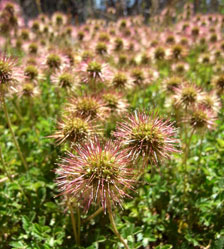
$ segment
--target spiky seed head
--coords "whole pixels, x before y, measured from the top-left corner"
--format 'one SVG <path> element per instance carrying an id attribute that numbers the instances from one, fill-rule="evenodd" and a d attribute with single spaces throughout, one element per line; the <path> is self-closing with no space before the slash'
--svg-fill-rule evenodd
<path id="1" fill-rule="evenodd" d="M 37 78 L 38 74 L 38 70 L 36 66 L 32 65 L 29 65 L 25 67 L 24 72 L 25 78 L 26 76 L 29 80 L 33 80 Z"/>
<path id="2" fill-rule="evenodd" d="M 143 83 L 144 79 L 145 79 L 144 74 L 142 70 L 138 68 L 134 69 L 131 73 L 131 77 L 133 78 L 133 83 L 137 85 L 141 85 Z"/>
<path id="3" fill-rule="evenodd" d="M 50 69 L 58 69 L 61 65 L 62 62 L 60 56 L 56 54 L 51 54 L 49 55 L 48 55 L 46 63 Z"/>
<path id="4" fill-rule="evenodd" d="M 198 27 L 193 27 L 191 31 L 191 33 L 193 37 L 197 37 L 199 35 L 199 31 L 200 32 Z"/>
<path id="5" fill-rule="evenodd" d="M 47 25 L 46 24 L 43 28 L 42 32 L 45 34 L 48 34 L 49 32 L 49 26 Z"/>
<path id="6" fill-rule="evenodd" d="M 188 45 L 188 39 L 184 37 L 182 39 L 181 37 L 180 43 L 183 47 L 184 46 Z"/>
<path id="7" fill-rule="evenodd" d="M 20 70 L 21 69 L 17 66 L 16 65 L 16 60 L 15 60 L 12 58 L 4 56 L 6 55 L 0 54 L 0 85 L 4 85 L 7 86 L 11 85 L 19 79 L 21 79 Z"/>
<path id="8" fill-rule="evenodd" d="M 220 46 L 220 48 L 223 52 L 224 50 L 224 42 L 222 42 Z"/>
<path id="9" fill-rule="evenodd" d="M 126 99 L 124 99 L 122 94 L 118 92 L 113 91 L 109 91 L 102 94 L 102 96 L 103 100 L 108 108 L 110 109 L 111 113 L 115 113 L 115 112 L 119 114 L 123 113 L 128 110 L 127 109 L 128 105 Z"/>
<path id="10" fill-rule="evenodd" d="M 177 76 L 173 76 L 173 77 L 166 79 L 164 82 L 165 89 L 167 92 L 174 93 L 176 88 L 180 88 L 178 87 L 182 85 L 180 84 L 183 83 L 183 79 Z"/>
<path id="11" fill-rule="evenodd" d="M 33 22 L 31 26 L 31 30 L 35 33 L 38 33 L 40 29 L 40 24 L 38 20 L 37 20 Z"/>
<path id="12" fill-rule="evenodd" d="M 180 45 L 176 44 L 178 45 L 174 45 L 171 49 L 171 57 L 176 60 L 182 58 L 184 55 L 184 48 Z"/>
<path id="13" fill-rule="evenodd" d="M 125 65 L 127 62 L 128 58 L 126 54 L 120 54 L 118 59 L 118 63 L 121 65 Z"/>
<path id="14" fill-rule="evenodd" d="M 116 109 L 118 104 L 118 100 L 114 94 L 106 93 L 107 94 L 103 94 L 103 99 L 105 102 L 107 107 L 109 107 L 111 109 Z"/>
<path id="15" fill-rule="evenodd" d="M 120 28 L 126 28 L 127 24 L 126 20 L 121 20 L 120 24 Z"/>
<path id="16" fill-rule="evenodd" d="M 215 125 L 214 120 L 215 122 L 215 117 L 214 113 L 207 109 L 202 105 L 197 105 L 191 110 L 189 118 L 189 123 L 192 127 L 192 128 L 196 130 L 209 129 L 213 129 Z"/>
<path id="17" fill-rule="evenodd" d="M 169 35 L 166 39 L 166 43 L 169 44 L 174 44 L 175 42 L 175 37 L 173 35 Z"/>
<path id="18" fill-rule="evenodd" d="M 1 23 L 0 24 L 0 30 L 1 34 L 7 36 L 9 34 L 10 30 L 10 26 L 7 24 L 9 23 L 3 22 Z"/>
<path id="19" fill-rule="evenodd" d="M 150 45 L 152 47 L 156 47 L 158 45 L 158 41 L 157 40 L 153 40 Z"/>
<path id="20" fill-rule="evenodd" d="M 157 47 L 154 52 L 154 58 L 157 60 L 163 60 L 165 57 L 165 52 L 164 48 L 160 47 Z"/>
<path id="21" fill-rule="evenodd" d="M 74 144 L 79 144 L 83 142 L 87 139 L 90 139 L 93 135 L 98 133 L 98 127 L 92 125 L 94 124 L 87 119 L 85 119 L 70 114 L 63 116 L 62 121 L 58 123 L 58 128 L 54 135 L 48 136 L 55 139 L 56 139 L 57 144 L 61 144 L 65 141 L 69 141 L 73 143 Z"/>
<path id="22" fill-rule="evenodd" d="M 68 153 L 67 157 L 63 158 L 56 172 L 58 176 L 56 180 L 62 195 L 67 195 L 71 198 L 76 198 L 81 202 L 86 210 L 88 210 L 92 202 L 95 202 L 103 207 L 106 213 L 108 202 L 110 202 L 115 205 L 117 204 L 122 205 L 122 198 L 129 196 L 128 194 L 124 192 L 124 189 L 133 189 L 132 185 L 134 181 L 130 179 L 133 178 L 133 170 L 129 166 L 131 162 L 128 158 L 126 152 L 117 145 L 109 141 L 102 146 L 97 138 L 92 141 L 90 141 L 83 145 L 77 146 L 75 149 L 76 154 Z"/>
<path id="23" fill-rule="evenodd" d="M 115 73 L 114 79 L 113 77 L 112 83 L 115 88 L 123 88 L 127 85 L 128 79 L 125 73 L 119 72 L 116 74 Z"/>
<path id="24" fill-rule="evenodd" d="M 181 63 L 181 62 L 174 65 L 173 63 L 173 71 L 178 75 L 182 75 L 189 69 L 189 65 L 185 63 Z"/>
<path id="25" fill-rule="evenodd" d="M 157 118 L 155 114 L 149 116 L 144 113 L 135 112 L 135 114 L 129 115 L 127 121 L 121 123 L 117 125 L 117 130 L 113 135 L 129 150 L 129 155 L 133 158 L 138 158 L 141 156 L 144 158 L 148 159 L 155 163 L 165 158 L 169 158 L 171 153 L 176 151 L 175 146 L 178 141 L 175 137 L 176 131 L 172 123 L 168 120 L 164 121 L 161 119 Z"/>
<path id="26" fill-rule="evenodd" d="M 38 45 L 35 43 L 31 43 L 28 48 L 29 53 L 32 54 L 37 54 L 38 50 Z"/>
<path id="27" fill-rule="evenodd" d="M 83 118 L 88 118 L 91 120 L 96 119 L 94 118 L 105 119 L 107 116 L 108 109 L 106 108 L 104 103 L 99 99 L 95 97 L 87 96 L 82 96 L 84 97 L 73 98 L 71 99 L 69 105 L 68 103 L 68 108 L 69 112 L 74 113 L 74 115 L 79 116 Z"/>
<path id="28" fill-rule="evenodd" d="M 92 59 L 93 59 L 93 53 L 90 51 L 87 50 L 83 52 L 82 55 L 82 60 L 87 62 L 88 61 Z"/>
<path id="29" fill-rule="evenodd" d="M 106 33 L 100 33 L 99 35 L 99 39 L 98 37 L 99 41 L 104 42 L 108 42 L 110 40 L 110 36 Z"/>
<path id="30" fill-rule="evenodd" d="M 97 54 L 102 55 L 106 53 L 107 53 L 107 45 L 103 42 L 99 42 L 96 46 L 96 48 L 95 49 Z"/>
<path id="31" fill-rule="evenodd" d="M 63 16 L 61 14 L 57 14 L 55 17 L 55 23 L 57 26 L 61 26 L 63 23 Z"/>
<path id="32" fill-rule="evenodd" d="M 219 99 L 215 93 L 214 91 L 211 92 L 202 94 L 200 99 L 199 100 L 199 104 L 203 106 L 207 109 L 215 113 L 218 113 L 219 112 L 221 107 L 221 103 Z"/>
<path id="33" fill-rule="evenodd" d="M 210 43 L 214 43 L 217 42 L 218 38 L 216 34 L 212 34 L 209 38 Z"/>
<path id="34" fill-rule="evenodd" d="M 7 2 L 5 6 L 4 5 L 4 10 L 8 11 L 10 15 L 14 15 L 15 11 L 15 5 L 11 2 Z"/>
<path id="35" fill-rule="evenodd" d="M 205 64 L 209 64 L 211 61 L 211 57 L 210 59 L 211 55 L 209 54 L 204 54 L 199 57 L 199 62 Z"/>
<path id="36" fill-rule="evenodd" d="M 12 72 L 12 68 L 9 60 L 8 62 L 6 58 L 6 60 L 2 59 L 0 62 L 0 76 L 1 84 L 4 84 L 10 81 L 11 80 Z"/>
<path id="37" fill-rule="evenodd" d="M 174 96 L 177 105 L 181 105 L 185 108 L 186 108 L 195 104 L 196 103 L 197 103 L 200 93 L 200 91 L 195 85 L 188 83 L 186 83 L 181 86 L 181 87 L 176 89 L 176 95 Z"/>
<path id="38" fill-rule="evenodd" d="M 144 65 L 148 65 L 150 62 L 151 61 L 149 56 L 145 53 L 143 55 L 142 53 L 141 60 L 141 64 Z"/>
<path id="39" fill-rule="evenodd" d="M 22 95 L 28 97 L 29 97 L 33 95 L 34 88 L 34 84 L 30 82 L 26 82 L 23 84 Z"/>
<path id="40" fill-rule="evenodd" d="M 74 78 L 72 74 L 68 72 L 64 72 L 60 74 L 58 78 L 58 82 L 61 87 L 64 88 L 69 88 L 73 85 L 74 81 Z"/>
<path id="41" fill-rule="evenodd" d="M 86 34 L 82 31 L 79 31 L 77 35 L 79 41 L 82 41 L 84 39 L 85 35 Z"/>
<path id="42" fill-rule="evenodd" d="M 217 90 L 219 92 L 223 92 L 224 90 L 224 74 L 221 74 L 217 76 L 212 80 L 212 83 Z"/>
<path id="43" fill-rule="evenodd" d="M 22 40 L 26 41 L 29 40 L 29 31 L 27 29 L 23 29 L 21 32 L 21 36 L 20 34 Z"/>
<path id="44" fill-rule="evenodd" d="M 122 39 L 118 38 L 116 38 L 114 42 L 114 49 L 115 51 L 119 51 L 123 49 L 124 45 L 124 43 Z"/>
<path id="45" fill-rule="evenodd" d="M 92 75 L 97 75 L 101 74 L 102 70 L 102 68 L 101 64 L 95 61 L 91 61 L 88 65 L 87 70 L 87 72 L 91 74 Z"/>

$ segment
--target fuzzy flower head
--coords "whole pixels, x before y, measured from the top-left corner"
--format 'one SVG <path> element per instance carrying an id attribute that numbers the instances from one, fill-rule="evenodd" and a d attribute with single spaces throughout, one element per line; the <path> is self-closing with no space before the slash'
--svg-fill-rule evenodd
<path id="1" fill-rule="evenodd" d="M 166 36 L 165 39 L 165 43 L 169 45 L 175 44 L 175 40 L 176 40 L 174 35 L 170 34 Z"/>
<path id="2" fill-rule="evenodd" d="M 176 60 L 183 59 L 187 54 L 187 52 L 186 47 L 185 49 L 182 45 L 178 44 L 173 45 L 171 48 L 170 47 L 168 54 L 170 55 L 167 55 L 171 58 L 170 59 Z"/>
<path id="3" fill-rule="evenodd" d="M 34 81 L 25 81 L 21 83 L 16 89 L 16 93 L 19 97 L 23 97 L 30 98 L 37 96 L 40 94 L 40 91 L 37 85 Z"/>
<path id="4" fill-rule="evenodd" d="M 214 113 L 206 108 L 205 106 L 201 105 L 196 105 L 198 106 L 194 106 L 194 107 L 191 111 L 189 116 L 188 121 L 192 128 L 196 130 L 209 130 L 214 128 L 215 124 L 215 120 L 216 118 Z"/>
<path id="5" fill-rule="evenodd" d="M 141 68 L 136 68 L 134 69 L 133 69 L 131 73 L 131 77 L 133 81 L 134 86 L 135 85 L 139 85 L 139 86 L 143 85 L 145 80 L 145 76 L 143 70 L 139 69 Z"/>
<path id="6" fill-rule="evenodd" d="M 202 64 L 207 65 L 211 64 L 214 60 L 214 56 L 210 53 L 207 53 L 200 55 L 198 61 L 198 62 Z"/>
<path id="7" fill-rule="evenodd" d="M 176 63 L 172 65 L 172 69 L 173 73 L 174 73 L 180 76 L 184 75 L 189 69 L 189 64 L 181 62 L 177 63 Z"/>
<path id="8" fill-rule="evenodd" d="M 46 60 L 46 62 L 47 66 L 51 69 L 59 69 L 61 65 L 62 62 L 60 56 L 56 54 L 52 54 L 54 53 L 50 54 L 49 54 Z"/>
<path id="9" fill-rule="evenodd" d="M 32 81 L 32 80 L 36 80 L 38 77 L 39 73 L 38 68 L 34 65 L 27 65 L 24 69 L 24 74 L 25 78 Z"/>
<path id="10" fill-rule="evenodd" d="M 126 100 L 127 99 L 124 99 L 122 94 L 114 91 L 109 91 L 102 94 L 102 98 L 106 105 L 110 110 L 111 113 L 116 113 L 120 114 L 125 112 L 126 111 L 127 111 L 128 104 Z"/>
<path id="11" fill-rule="evenodd" d="M 173 76 L 165 80 L 163 84 L 164 90 L 168 92 L 169 93 L 174 93 L 176 88 L 179 88 L 183 82 L 183 79 L 181 77 L 175 76 Z"/>
<path id="12" fill-rule="evenodd" d="M 207 94 L 207 92 L 202 94 L 201 95 L 199 99 L 199 104 L 204 106 L 207 109 L 215 113 L 218 113 L 220 111 L 221 107 L 221 103 L 219 99 L 213 90 L 212 92 L 208 92 Z"/>
<path id="13" fill-rule="evenodd" d="M 96 61 L 91 61 L 89 62 L 83 62 L 81 65 L 81 70 L 79 71 L 83 82 L 87 83 L 92 80 L 96 81 L 100 81 L 103 82 L 109 79 L 111 75 L 108 67 L 107 64 L 103 64 Z"/>
<path id="14" fill-rule="evenodd" d="M 120 38 L 116 38 L 114 41 L 114 51 L 119 52 L 117 51 L 121 51 L 124 47 L 124 43 L 122 39 Z"/>
<path id="15" fill-rule="evenodd" d="M 153 56 L 154 60 L 159 61 L 161 61 L 165 59 L 166 57 L 166 52 L 164 48 L 162 47 L 159 47 L 155 48 L 153 52 Z"/>
<path id="16" fill-rule="evenodd" d="M 108 49 L 106 43 L 102 42 L 98 42 L 96 45 L 95 50 L 96 54 L 101 55 L 105 55 L 106 54 Z"/>
<path id="17" fill-rule="evenodd" d="M 133 177 L 132 170 L 129 168 L 130 162 L 125 151 L 120 149 L 119 145 L 117 145 L 111 142 L 107 142 L 105 145 L 101 145 L 98 139 L 90 141 L 83 145 L 77 146 L 75 150 L 77 154 L 68 153 L 67 157 L 63 158 L 56 172 L 58 176 L 56 180 L 62 195 L 67 195 L 71 198 L 76 198 L 83 203 L 84 208 L 88 210 L 92 202 L 99 204 L 103 207 L 105 212 L 110 202 L 116 205 L 117 204 L 121 205 L 123 198 L 129 195 L 122 189 L 133 189 L 132 185 L 133 181 L 131 178 Z"/>
<path id="18" fill-rule="evenodd" d="M 53 83 L 54 82 L 57 85 L 62 88 L 68 89 L 72 88 L 73 85 L 74 87 L 76 77 L 75 76 L 74 72 L 68 67 L 67 67 L 54 73 L 51 78 Z"/>
<path id="19" fill-rule="evenodd" d="M 58 127 L 57 131 L 52 135 L 48 137 L 56 139 L 56 142 L 58 145 L 66 141 L 69 141 L 75 144 L 79 144 L 90 138 L 95 134 L 98 132 L 98 128 L 95 126 L 93 124 L 88 118 L 86 119 L 72 115 L 68 114 L 63 116 L 61 121 L 59 122 L 58 123 Z"/>
<path id="20" fill-rule="evenodd" d="M 83 96 L 81 97 L 72 98 L 69 104 L 67 110 L 77 116 L 79 116 L 83 118 L 90 118 L 90 120 L 92 120 L 96 118 L 103 119 L 105 119 L 108 115 L 108 109 L 100 98 L 95 97 L 91 96 Z"/>
<path id="21" fill-rule="evenodd" d="M 187 108 L 192 106 L 197 103 L 198 100 L 201 92 L 200 91 L 194 84 L 186 83 L 181 86 L 182 87 L 176 88 L 174 98 L 177 106 L 181 105 L 183 108 Z"/>
<path id="22" fill-rule="evenodd" d="M 58 52 L 50 52 L 46 57 L 44 61 L 44 64 L 46 68 L 49 72 L 54 72 L 63 68 L 69 64 L 69 61 L 67 57 Z"/>
<path id="23" fill-rule="evenodd" d="M 111 82 L 113 87 L 117 89 L 121 89 L 130 88 L 131 86 L 131 80 L 127 73 L 123 72 L 119 72 L 115 73 L 113 77 Z"/>
<path id="24" fill-rule="evenodd" d="M 144 113 L 135 112 L 135 114 L 130 115 L 126 121 L 119 124 L 117 130 L 114 134 L 117 139 L 127 148 L 131 157 L 135 159 L 141 156 L 147 159 L 156 164 L 161 160 L 165 158 L 169 158 L 172 152 L 177 152 L 175 146 L 178 141 L 175 137 L 176 131 L 172 124 L 169 120 L 165 121 L 156 117 L 156 113 L 149 116 Z"/>
<path id="25" fill-rule="evenodd" d="M 0 10 L 2 10 L 7 11 L 10 15 L 14 15 L 19 13 L 20 9 L 19 5 L 12 1 L 4 0 L 0 3 Z"/>
<path id="26" fill-rule="evenodd" d="M 23 78 L 22 77 L 21 72 L 18 66 L 16 66 L 16 62 L 13 58 L 7 57 L 4 55 L 0 54 L 0 86 L 4 87 L 5 86 L 10 86 L 18 80 Z"/>
<path id="27" fill-rule="evenodd" d="M 214 87 L 217 91 L 217 92 L 222 93 L 224 90 L 224 74 L 221 74 L 217 76 L 212 80 L 212 83 Z"/>
<path id="28" fill-rule="evenodd" d="M 67 19 L 66 15 L 62 14 L 64 13 L 57 12 L 52 16 L 52 21 L 53 23 L 56 27 L 60 27 L 66 24 L 67 23 Z"/>

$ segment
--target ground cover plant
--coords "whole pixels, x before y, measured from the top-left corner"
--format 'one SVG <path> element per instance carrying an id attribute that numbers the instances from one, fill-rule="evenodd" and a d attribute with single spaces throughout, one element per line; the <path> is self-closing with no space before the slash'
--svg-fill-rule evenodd
<path id="1" fill-rule="evenodd" d="M 223 186 L 224 136 L 223 94 L 224 90 L 224 41 L 223 37 L 224 17 L 220 14 L 193 15 L 192 4 L 186 4 L 180 14 L 169 8 L 150 20 L 150 25 L 144 23 L 141 16 L 123 18 L 113 22 L 91 19 L 79 26 L 72 25 L 67 15 L 57 12 L 50 17 L 42 14 L 26 23 L 17 4 L 8 1 L 1 1 L 0 6 L 0 94 L 1 101 L 0 118 L 0 248 L 42 249 L 55 248 L 86 248 L 91 249 L 108 248 L 203 249 L 224 249 L 224 190 Z"/>

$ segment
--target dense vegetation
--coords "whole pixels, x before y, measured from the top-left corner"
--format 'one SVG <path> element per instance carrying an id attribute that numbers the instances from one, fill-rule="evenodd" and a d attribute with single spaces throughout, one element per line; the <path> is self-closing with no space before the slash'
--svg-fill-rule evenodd
<path id="1" fill-rule="evenodd" d="M 77 248 L 153 248 L 157 249 L 224 248 L 224 187 L 224 123 L 223 107 L 224 79 L 224 41 L 223 37 L 224 17 L 218 14 L 208 15 L 193 15 L 192 4 L 187 4 L 178 16 L 172 9 L 165 9 L 161 14 L 151 19 L 150 26 L 145 25 L 141 16 L 125 18 L 109 23 L 102 20 L 89 20 L 81 26 L 70 26 L 68 16 L 56 12 L 51 18 L 43 15 L 25 25 L 18 5 L 2 0 L 0 7 L 0 95 L 1 99 L 0 120 L 0 248 L 42 249 Z M 173 17 L 178 21 L 174 24 Z"/>

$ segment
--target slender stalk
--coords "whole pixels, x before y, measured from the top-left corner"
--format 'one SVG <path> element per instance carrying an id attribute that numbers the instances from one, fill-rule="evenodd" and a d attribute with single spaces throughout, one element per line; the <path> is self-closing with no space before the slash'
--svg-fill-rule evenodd
<path id="1" fill-rule="evenodd" d="M 187 128 L 185 125 L 185 144 L 184 153 L 183 162 L 184 170 L 183 168 L 184 172 L 184 191 L 185 195 L 186 193 L 187 176 L 187 162 L 189 154 L 189 152 L 191 141 L 192 138 L 194 133 L 194 129 L 193 128 L 188 138 L 187 129 Z"/>
<path id="2" fill-rule="evenodd" d="M 15 145 L 19 154 L 21 160 L 26 170 L 28 170 L 28 167 L 27 162 L 26 162 L 19 145 L 14 133 L 11 122 L 8 112 L 7 107 L 5 101 L 3 90 L 1 88 L 2 99 L 3 109 L 6 119 L 7 122 L 13 139 Z"/>
<path id="3" fill-rule="evenodd" d="M 103 207 L 100 207 L 98 210 L 88 217 L 86 218 L 84 222 L 86 223 L 87 222 L 93 219 L 102 212 L 103 212 L 104 208 L 103 210 Z"/>
<path id="4" fill-rule="evenodd" d="M 14 105 L 14 109 L 17 116 L 20 120 L 21 121 L 23 121 L 23 119 L 19 109 L 17 109 L 17 105 L 14 101 L 12 102 Z"/>
<path id="5" fill-rule="evenodd" d="M 199 172 L 201 160 L 202 154 L 203 145 L 204 135 L 202 135 L 200 141 L 199 154 L 198 165 L 197 170 L 197 174 Z"/>
<path id="6" fill-rule="evenodd" d="M 8 171 L 7 168 L 6 162 L 4 160 L 2 150 L 0 145 L 0 157 L 3 167 L 4 172 L 7 176 L 10 181 L 12 182 L 13 181 L 12 177 Z"/>
<path id="7" fill-rule="evenodd" d="M 70 200 L 68 200 L 68 205 L 70 212 L 72 224 L 73 230 L 74 235 L 76 244 L 78 244 L 78 236 L 76 226 L 76 221 L 74 215 L 72 206 L 70 202 Z"/>
<path id="8" fill-rule="evenodd" d="M 80 234 L 81 226 L 80 211 L 80 207 L 77 206 L 77 225 L 78 229 L 77 233 L 78 241 L 78 245 L 80 245 Z"/>
<path id="9" fill-rule="evenodd" d="M 129 247 L 121 235 L 117 229 L 115 221 L 113 217 L 112 211 L 109 198 L 107 198 L 108 207 L 108 211 L 110 222 L 111 223 L 114 234 L 117 236 L 126 249 L 130 249 Z"/>

